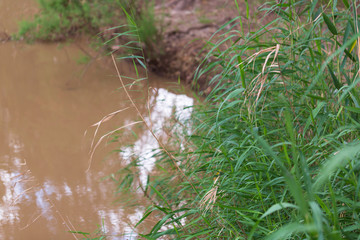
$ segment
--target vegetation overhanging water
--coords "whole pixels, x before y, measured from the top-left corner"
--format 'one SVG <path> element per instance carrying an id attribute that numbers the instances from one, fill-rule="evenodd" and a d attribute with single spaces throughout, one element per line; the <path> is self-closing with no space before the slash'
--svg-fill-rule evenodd
<path id="1" fill-rule="evenodd" d="M 170 131 L 166 146 L 155 154 L 158 172 L 139 185 L 137 181 L 129 181 L 137 173 L 129 172 L 118 185 L 125 191 L 130 191 L 132 182 L 152 201 L 138 225 L 153 214 L 161 218 L 148 233 L 141 234 L 144 238 L 151 239 L 165 238 L 180 239 L 360 239 L 359 198 L 360 163 L 359 122 L 360 107 L 359 82 L 360 34 L 358 28 L 358 1 L 284 1 L 266 2 L 261 9 L 271 20 L 264 26 L 260 26 L 246 33 L 243 28 L 243 16 L 226 23 L 210 41 L 211 49 L 196 73 L 196 79 L 206 74 L 212 77 L 209 84 L 213 87 L 204 105 L 197 106 L 187 123 L 175 118 L 169 125 Z M 132 15 L 128 14 L 128 21 L 138 27 Z M 136 157 L 128 166 L 139 165 Z M 145 67 L 143 55 L 136 58 Z"/>
<path id="2" fill-rule="evenodd" d="M 0 193 L 2 197 L 0 204 L 0 239 L 80 239 L 81 235 L 72 234 L 68 231 L 94 232 L 94 236 L 104 232 L 116 239 L 137 236 L 129 226 L 134 224 L 142 217 L 144 207 L 138 206 L 129 206 L 126 201 L 136 199 L 139 203 L 147 201 L 135 191 L 130 194 L 115 197 L 113 181 L 102 179 L 123 166 L 121 161 L 126 161 L 130 156 L 121 156 L 117 153 L 109 154 L 115 147 L 143 143 L 147 144 L 148 148 L 155 147 L 143 129 L 136 127 L 132 128 L 133 133 L 123 137 L 120 143 L 101 144 L 96 151 L 89 170 L 89 148 L 95 127 L 90 127 L 107 114 L 127 107 L 127 100 L 121 91 L 113 66 L 107 57 L 102 57 L 90 47 L 86 38 L 76 38 L 69 42 L 34 42 L 30 44 L 20 41 L 1 38 L 4 30 L 9 35 L 17 30 L 16 21 L 30 16 L 37 11 L 36 2 L 4 0 L 0 2 L 0 60 L 1 64 L 0 117 L 0 158 L 1 162 L 0 175 Z M 133 85 L 130 94 L 140 106 L 150 99 L 152 103 L 145 105 L 158 114 L 152 116 L 152 121 L 160 123 L 166 121 L 173 109 L 186 105 L 192 105 L 193 98 L 177 91 L 178 84 L 151 74 L 149 80 Z M 129 108 L 117 114 L 111 121 L 104 122 L 98 132 L 100 136 L 114 129 L 119 125 L 124 125 L 136 119 L 136 113 Z M 137 75 L 127 70 L 133 66 L 123 62 L 119 66 L 122 73 L 129 77 Z M 149 161 L 147 168 L 140 168 L 142 175 L 151 170 L 153 162 Z M 137 150 L 127 146 L 126 151 L 130 153 Z M 146 114 L 148 109 L 141 106 L 140 111 Z M 133 82 L 126 78 L 127 83 Z"/>

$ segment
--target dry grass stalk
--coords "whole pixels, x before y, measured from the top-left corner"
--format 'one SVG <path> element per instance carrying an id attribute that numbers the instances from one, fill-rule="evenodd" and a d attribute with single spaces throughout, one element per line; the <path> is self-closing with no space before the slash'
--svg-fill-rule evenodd
<path id="1" fill-rule="evenodd" d="M 119 113 L 128 109 L 129 109 L 128 107 L 117 111 L 111 112 L 113 113 L 108 114 L 105 116 L 98 122 L 90 126 L 92 126 L 92 127 L 96 126 L 96 129 L 93 136 L 90 148 L 91 150 L 93 147 L 94 143 L 97 133 L 99 129 L 102 124 L 103 123 L 110 120 L 111 119 Z M 86 130 L 84 135 L 86 135 L 87 131 Z"/>
<path id="2" fill-rule="evenodd" d="M 214 187 L 211 188 L 204 196 L 201 200 L 200 203 L 200 209 L 203 209 L 206 213 L 208 210 L 212 210 L 213 206 L 215 203 L 217 199 L 218 186 L 216 184 L 219 178 L 219 176 L 215 178 L 214 183 Z"/>
<path id="3" fill-rule="evenodd" d="M 160 146 L 163 151 L 167 154 L 172 161 L 174 165 L 185 178 L 191 185 L 193 189 L 197 192 L 196 188 L 193 185 L 190 180 L 185 174 L 182 170 L 178 165 L 175 158 L 174 157 L 171 153 L 167 151 L 164 145 L 160 139 L 156 136 L 154 132 L 146 121 L 144 117 L 140 111 L 137 106 L 128 92 L 120 74 L 119 70 L 117 66 L 115 58 L 113 54 L 111 54 L 113 62 L 114 65 L 120 82 L 126 94 L 126 95 L 134 108 L 135 108 L 138 114 L 145 126 L 150 132 L 152 136 L 153 136 Z"/>
<path id="4" fill-rule="evenodd" d="M 104 139 L 105 138 L 120 130 L 139 123 L 141 123 L 144 121 L 137 121 L 118 128 L 112 131 L 111 131 L 104 135 L 100 137 L 100 138 L 97 142 L 95 146 L 91 149 L 90 153 L 90 157 L 88 167 L 86 171 L 87 173 L 90 170 L 93 157 L 95 152 L 97 148 L 101 143 Z"/>

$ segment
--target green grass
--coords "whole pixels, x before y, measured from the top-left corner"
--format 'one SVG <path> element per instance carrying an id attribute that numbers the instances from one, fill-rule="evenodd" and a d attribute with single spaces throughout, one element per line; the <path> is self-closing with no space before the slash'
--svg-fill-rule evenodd
<path id="1" fill-rule="evenodd" d="M 74 36 L 84 33 L 97 34 L 102 28 L 121 24 L 121 21 L 127 21 L 124 17 L 123 10 L 124 5 L 128 11 L 137 11 L 137 0 L 60 0 L 38 0 L 39 8 L 39 13 L 35 15 L 32 20 L 25 20 L 19 23 L 20 26 L 19 31 L 15 37 L 19 38 L 23 38 L 30 41 L 38 40 L 47 41 L 63 41 Z"/>
<path id="2" fill-rule="evenodd" d="M 154 1 L 126 0 L 38 0 L 39 6 L 39 13 L 35 15 L 32 20 L 24 20 L 19 23 L 19 32 L 12 37 L 15 39 L 23 39 L 29 42 L 38 41 L 66 41 L 82 34 L 93 35 L 97 35 L 97 39 L 108 49 L 122 48 L 117 54 L 122 54 L 124 58 L 132 58 L 135 62 L 140 64 L 145 67 L 144 55 L 149 62 L 153 61 L 157 62 L 163 53 L 162 36 L 163 25 L 162 27 L 161 17 L 155 16 Z M 82 58 L 81 62 L 87 60 Z M 117 38 L 118 42 L 114 41 Z"/>
<path id="3" fill-rule="evenodd" d="M 94 1 L 81 1 L 77 0 L 73 1 L 63 0 L 38 0 L 40 13 L 36 15 L 32 21 L 24 21 L 20 22 L 20 28 L 16 38 L 25 38 L 30 41 L 37 40 L 53 41 L 56 40 L 65 40 L 76 33 L 81 32 L 94 30 L 96 26 L 95 21 L 97 14 L 93 12 L 92 8 L 98 9 L 99 4 Z"/>
<path id="4" fill-rule="evenodd" d="M 210 83 L 213 89 L 202 106 L 196 106 L 188 126 L 173 133 L 168 151 L 157 155 L 158 171 L 164 173 L 151 177 L 146 189 L 146 195 L 154 201 L 138 224 L 154 213 L 161 219 L 149 232 L 142 235 L 146 239 L 165 237 L 172 239 L 360 239 L 360 188 L 358 183 L 360 179 L 359 142 L 360 116 L 359 81 L 359 45 L 356 41 L 360 36 L 358 29 L 357 5 L 355 1 L 324 1 L 290 0 L 273 2 L 263 5 L 262 11 L 274 20 L 243 35 L 241 28 L 241 19 L 234 19 L 220 29 L 221 39 L 214 42 L 210 40 L 211 50 L 196 73 L 196 78 L 206 74 L 213 76 Z M 169 148 L 176 161 L 177 167 L 169 154 Z"/>

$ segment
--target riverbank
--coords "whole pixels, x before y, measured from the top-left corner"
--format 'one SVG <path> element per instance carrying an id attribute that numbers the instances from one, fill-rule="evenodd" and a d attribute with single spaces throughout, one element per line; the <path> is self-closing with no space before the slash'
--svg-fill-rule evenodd
<path id="1" fill-rule="evenodd" d="M 152 174 L 138 180 L 139 172 L 131 169 L 146 166 L 139 155 L 134 155 L 119 172 L 117 180 L 118 191 L 140 193 L 150 201 L 136 227 L 140 227 L 150 216 L 160 220 L 153 222 L 151 231 L 141 232 L 140 236 L 149 239 L 167 238 L 172 239 L 323 239 L 357 239 L 360 233 L 359 207 L 360 153 L 360 129 L 359 66 L 360 50 L 356 2 L 331 2 L 302 0 L 297 1 L 274 1 L 260 11 L 262 15 L 275 18 L 265 26 L 258 24 L 249 28 L 238 18 L 230 23 L 236 26 L 220 29 L 224 34 L 215 37 L 203 53 L 195 54 L 203 65 L 201 75 L 209 77 L 211 85 L 204 104 L 193 107 L 187 118 L 180 119 L 174 112 L 179 112 L 174 107 L 167 111 L 173 117 L 167 121 L 166 138 L 151 138 L 158 143 L 156 150 L 150 151 L 154 166 Z M 161 50 L 166 39 L 151 24 L 149 28 L 144 28 L 143 19 L 154 20 L 154 13 L 161 10 L 155 6 L 153 12 L 135 18 L 131 16 L 126 19 L 133 25 L 124 32 L 112 30 L 105 33 L 112 37 L 118 37 L 109 46 L 113 51 L 126 47 L 139 51 L 140 55 L 134 58 L 134 52 L 127 52 L 126 59 L 133 60 L 135 72 L 138 66 L 144 66 L 143 49 L 149 66 L 163 66 L 157 62 L 165 59 L 164 67 L 171 64 L 170 57 L 156 58 L 167 52 Z M 185 47 L 186 53 L 180 54 L 183 58 L 192 49 L 179 40 L 187 34 L 193 37 L 210 29 L 208 19 L 202 19 L 203 28 L 190 21 L 191 25 L 180 22 L 177 27 L 184 30 L 170 31 L 168 44 L 178 41 L 182 48 L 168 52 L 177 55 Z M 184 1 L 178 8 L 185 14 L 187 8 L 207 1 Z M 149 118 L 145 127 L 149 137 L 155 137 L 152 127 L 158 122 Z M 258 23 L 258 17 L 245 6 L 245 16 Z M 157 112 L 150 109 L 145 115 L 156 116 Z M 136 148 L 143 149 L 146 145 L 141 142 Z M 184 59 L 183 65 L 196 60 Z M 166 103 L 172 98 L 164 97 L 162 102 Z M 239 6 L 236 10 L 243 16 Z M 182 72 L 173 72 L 180 77 Z M 141 41 L 135 41 L 134 34 Z M 170 2 L 175 7 L 179 6 L 174 2 Z M 115 139 L 123 135 L 119 132 Z M 127 155 L 119 148 L 121 154 Z"/>
<path id="2" fill-rule="evenodd" d="M 0 228 L 0 239 L 76 239 L 89 238 L 105 233 L 117 239 L 136 239 L 136 233 L 148 231 L 155 219 L 150 220 L 134 232 L 129 226 L 134 226 L 141 218 L 148 200 L 136 191 L 115 196 L 116 182 L 109 180 L 102 180 L 107 176 L 112 176 L 116 170 L 121 169 L 130 158 L 108 153 L 121 146 L 131 152 L 130 145 L 156 147 L 144 129 L 130 124 L 127 134 L 117 142 L 100 144 L 93 156 L 93 160 L 89 163 L 89 152 L 95 127 L 90 127 L 108 114 L 122 109 L 111 120 L 103 123 L 97 133 L 99 137 L 119 127 L 138 120 L 137 113 L 129 107 L 128 100 L 120 89 L 114 66 L 109 57 L 98 56 L 98 52 L 90 47 L 92 43 L 86 36 L 73 39 L 66 42 L 33 42 L 29 44 L 9 38 L 18 28 L 17 23 L 22 19 L 31 19 L 32 12 L 38 12 L 36 1 L 22 0 L 2 0 L 0 4 L 0 30 L 8 32 L 0 43 L 1 82 L 0 97 L 0 193 L 3 197 L 0 202 L 1 215 Z M 150 73 L 147 80 L 132 86 L 130 95 L 137 103 L 142 114 L 146 115 L 149 111 L 157 113 L 151 115 L 151 121 L 159 124 L 167 121 L 173 109 L 183 108 L 184 104 L 192 105 L 193 101 L 190 91 L 185 94 L 177 83 Z M 120 72 L 128 77 L 136 77 L 132 64 L 123 61 L 118 64 Z M 147 170 L 153 166 L 150 158 L 146 169 L 139 167 L 138 174 L 146 178 Z M 128 204 L 129 199 L 138 202 L 136 206 Z M 76 236 L 68 231 L 85 233 Z M 124 79 L 126 84 L 133 81 Z M 147 99 L 153 100 L 148 105 Z M 145 151 L 149 149 L 140 148 Z"/>
<path id="3" fill-rule="evenodd" d="M 209 83 L 210 76 L 203 75 L 194 82 L 194 76 L 199 66 L 212 46 L 222 34 L 229 30 L 233 26 L 229 25 L 220 30 L 221 27 L 240 14 L 245 35 L 249 30 L 251 25 L 257 24 L 261 25 L 262 21 L 261 17 L 256 19 L 257 9 L 260 5 L 257 1 L 253 1 L 248 5 L 242 1 L 236 5 L 234 1 L 230 0 L 225 1 L 215 0 L 211 1 L 203 0 L 183 0 L 179 1 L 157 1 L 154 7 L 150 10 L 155 17 L 154 23 L 160 36 L 156 39 L 155 48 L 147 49 L 146 45 L 142 45 L 146 57 L 147 57 L 149 69 L 162 76 L 174 79 L 179 79 L 199 90 L 204 91 L 207 95 L 211 90 Z M 106 41 L 110 39 L 118 34 L 117 29 L 109 31 L 104 30 Z M 119 48 L 123 43 L 121 38 L 114 40 L 111 44 L 110 48 L 115 50 Z M 108 26 L 103 29 L 108 29 L 116 26 Z M 249 15 L 256 17 L 250 19 Z M 255 18 L 256 22 L 250 20 Z"/>
<path id="4" fill-rule="evenodd" d="M 19 33 L 14 38 L 21 39 L 26 39 L 30 41 L 63 41 L 82 33 L 98 34 L 100 42 L 105 42 L 108 50 L 116 51 L 119 55 L 129 54 L 128 42 L 138 41 L 132 37 L 124 36 L 122 32 L 127 31 L 125 25 L 129 25 L 128 18 L 124 15 L 124 11 L 133 14 L 139 14 L 133 16 L 134 23 L 141 38 L 138 43 L 132 45 L 133 49 L 139 48 L 143 49 L 131 52 L 131 54 L 145 54 L 146 63 L 149 70 L 161 76 L 173 79 L 179 79 L 199 90 L 204 90 L 207 95 L 211 90 L 208 84 L 210 76 L 203 75 L 194 82 L 194 76 L 198 67 L 218 37 L 229 29 L 231 24 L 218 31 L 221 27 L 232 19 L 241 15 L 243 34 L 249 33 L 250 25 L 262 23 L 260 18 L 249 18 L 250 15 L 254 17 L 260 4 L 252 2 L 248 5 L 244 2 L 235 3 L 231 0 L 222 1 L 218 0 L 209 1 L 204 0 L 163 1 L 154 1 L 154 5 L 140 1 L 132 1 L 130 5 L 124 5 L 111 0 L 105 4 L 98 1 L 80 3 L 76 1 L 65 5 L 52 5 L 45 2 L 40 5 L 40 11 L 33 20 L 21 21 Z M 9 41 L 11 33 L 1 32 L 0 41 Z M 257 19 L 253 23 L 250 19 Z"/>

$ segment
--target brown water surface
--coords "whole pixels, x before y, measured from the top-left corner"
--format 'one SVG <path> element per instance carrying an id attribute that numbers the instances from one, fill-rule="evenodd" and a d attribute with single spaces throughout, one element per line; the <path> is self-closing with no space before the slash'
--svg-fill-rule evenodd
<path id="1" fill-rule="evenodd" d="M 147 202 L 139 191 L 125 196 L 114 196 L 114 185 L 110 180 L 100 180 L 114 172 L 130 160 L 133 153 L 140 155 L 143 163 L 139 168 L 141 182 L 146 181 L 147 174 L 153 170 L 154 160 L 150 155 L 151 149 L 158 146 L 151 134 L 135 125 L 127 127 L 125 133 L 132 129 L 138 134 L 138 138 L 123 135 L 120 142 L 109 144 L 100 144 L 90 164 L 89 151 L 95 128 L 91 126 L 107 114 L 131 106 L 122 90 L 117 91 L 120 85 L 109 58 L 93 58 L 88 64 L 78 64 L 78 60 L 87 53 L 95 57 L 96 53 L 87 47 L 88 43 L 83 40 L 77 40 L 71 44 L 35 44 L 29 45 L 19 42 L 0 43 L 0 229 L 0 239 L 81 239 L 82 235 L 73 235 L 68 231 L 94 231 L 98 228 L 109 235 L 128 234 L 124 236 L 113 236 L 108 239 L 131 239 L 130 235 L 136 236 L 131 227 L 142 215 L 145 209 L 141 207 L 127 207 L 124 202 L 135 199 L 139 202 Z M 153 123 L 154 128 L 159 128 L 171 115 L 174 109 L 179 110 L 188 105 L 194 104 L 192 98 L 172 91 L 174 84 L 165 83 L 165 80 L 151 75 L 149 80 L 131 88 L 132 97 L 136 99 L 147 120 Z M 37 7 L 32 0 L 0 0 L 0 29 L 13 33 L 16 29 L 16 21 L 35 12 Z M 134 109 L 129 108 L 101 126 L 96 141 L 103 134 L 116 128 L 140 120 Z M 118 63 L 122 75 L 133 76 L 132 67 L 125 63 Z M 110 151 L 120 147 L 124 151 L 119 154 L 109 154 Z M 150 106 L 152 114 L 148 116 L 145 102 Z M 183 113 L 185 118 L 191 113 L 188 111 Z M 113 203 L 120 198 L 121 202 Z M 139 229 L 146 228 L 146 224 Z"/>

